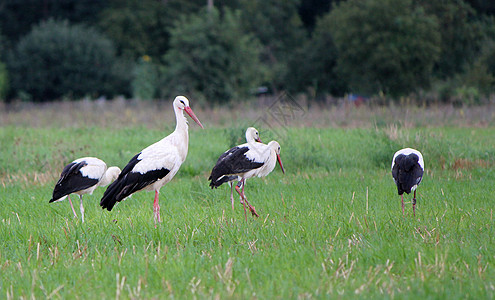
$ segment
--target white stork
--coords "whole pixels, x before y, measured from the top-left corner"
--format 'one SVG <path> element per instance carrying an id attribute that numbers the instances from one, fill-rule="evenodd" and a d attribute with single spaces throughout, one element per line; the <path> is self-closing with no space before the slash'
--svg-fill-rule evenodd
<path id="1" fill-rule="evenodd" d="M 155 191 L 154 206 L 153 204 L 155 224 L 162 221 L 160 220 L 159 192 L 160 188 L 171 180 L 175 175 L 186 158 L 188 151 L 188 126 L 186 118 L 183 113 L 185 111 L 202 129 L 203 127 L 189 105 L 189 100 L 183 96 L 177 96 L 173 102 L 173 106 L 176 118 L 176 127 L 175 131 L 166 137 L 144 149 L 133 157 L 122 171 L 118 179 L 107 188 L 100 202 L 101 208 L 111 211 L 114 205 L 137 191 L 144 190 Z"/>
<path id="2" fill-rule="evenodd" d="M 218 165 L 226 156 L 230 155 L 239 148 L 249 148 L 257 142 L 262 143 L 260 138 L 259 133 L 254 127 L 249 127 L 246 131 L 245 135 L 247 143 L 239 145 L 228 150 L 221 155 L 218 159 L 216 165 Z M 215 188 L 219 186 L 225 182 L 228 182 L 231 189 L 230 197 L 233 211 L 234 209 L 233 186 L 233 181 L 239 178 L 237 177 L 239 176 L 234 175 L 230 176 L 222 176 L 217 182 Z M 214 186 L 211 183 L 210 185 L 213 189 Z M 209 179 L 211 181 L 211 175 Z M 241 204 L 242 202 L 242 196 L 241 198 Z"/>
<path id="3" fill-rule="evenodd" d="M 417 150 L 410 148 L 405 148 L 396 152 L 394 155 L 391 168 L 393 177 L 398 189 L 398 193 L 401 197 L 402 211 L 404 215 L 404 206 L 403 193 L 409 194 L 414 191 L 412 202 L 413 206 L 413 213 L 415 217 L 416 194 L 416 190 L 422 179 L 424 171 L 424 163 L 422 154 Z"/>
<path id="4" fill-rule="evenodd" d="M 279 143 L 275 141 L 271 141 L 267 145 L 260 143 L 253 143 L 246 146 L 242 145 L 230 149 L 221 156 L 212 170 L 209 179 L 211 188 L 216 188 L 227 181 L 240 180 L 235 188 L 243 201 L 246 220 L 247 220 L 245 204 L 247 204 L 252 215 L 259 217 L 252 205 L 250 205 L 245 196 L 244 192 L 245 180 L 256 176 L 261 177 L 267 176 L 274 168 L 277 160 L 283 173 L 285 173 L 280 156 L 280 147 Z M 242 191 L 240 190 L 242 186 Z"/>
<path id="5" fill-rule="evenodd" d="M 111 167 L 107 169 L 107 165 L 100 159 L 93 157 L 86 157 L 77 159 L 65 166 L 57 182 L 53 191 L 52 198 L 49 203 L 61 201 L 66 198 L 68 199 L 75 217 L 77 216 L 70 198 L 70 194 L 74 193 L 79 195 L 80 199 L 80 209 L 82 221 L 84 223 L 84 210 L 82 198 L 82 195 L 87 194 L 91 195 L 98 186 L 105 186 L 109 184 L 117 178 L 121 171 L 118 167 Z"/>

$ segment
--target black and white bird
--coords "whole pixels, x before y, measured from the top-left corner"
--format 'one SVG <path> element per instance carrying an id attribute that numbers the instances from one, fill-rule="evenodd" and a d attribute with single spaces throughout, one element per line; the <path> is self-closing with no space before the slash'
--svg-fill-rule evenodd
<path id="1" fill-rule="evenodd" d="M 247 220 L 245 204 L 247 204 L 251 213 L 255 216 L 259 216 L 252 205 L 248 202 L 244 193 L 244 188 L 246 180 L 253 177 L 263 177 L 272 172 L 277 160 L 283 173 L 285 173 L 280 156 L 280 147 L 279 143 L 275 141 L 271 141 L 267 145 L 259 143 L 244 144 L 233 148 L 224 153 L 218 160 L 216 165 L 212 169 L 209 179 L 211 189 L 216 188 L 226 182 L 237 180 L 239 181 L 235 188 L 237 192 L 241 197 L 244 208 L 246 220 Z"/>
<path id="2" fill-rule="evenodd" d="M 422 179 L 424 171 L 424 163 L 422 154 L 417 150 L 410 148 L 405 148 L 398 151 L 394 154 L 391 169 L 393 178 L 397 186 L 398 193 L 401 197 L 402 211 L 404 215 L 404 203 L 403 196 L 404 192 L 408 194 L 414 192 L 412 201 L 413 207 L 413 213 L 415 216 L 416 194 L 416 190 Z"/>
<path id="3" fill-rule="evenodd" d="M 77 159 L 65 166 L 57 182 L 53 191 L 52 198 L 49 203 L 61 201 L 67 198 L 68 199 L 75 217 L 77 216 L 70 198 L 70 193 L 78 194 L 80 198 L 80 209 L 82 222 L 84 222 L 84 211 L 82 195 L 87 194 L 91 195 L 98 186 L 105 186 L 109 184 L 117 178 L 121 171 L 118 167 L 111 167 L 107 169 L 107 166 L 104 161 L 94 157 L 85 157 Z"/>
<path id="4" fill-rule="evenodd" d="M 225 157 L 230 155 L 234 152 L 241 148 L 249 148 L 257 142 L 261 143 L 259 132 L 253 127 L 249 127 L 246 131 L 245 135 L 247 143 L 239 145 L 228 150 L 221 155 L 217 160 L 216 165 L 218 165 Z M 234 184 L 233 181 L 237 180 L 239 176 L 233 175 L 229 176 L 224 176 L 218 180 L 217 185 L 219 186 L 225 182 L 228 182 L 231 189 L 230 197 L 233 211 L 234 209 L 234 205 L 233 188 Z M 211 175 L 209 179 L 211 179 Z M 242 204 L 242 197 L 241 202 Z"/>
<path id="5" fill-rule="evenodd" d="M 119 177 L 106 190 L 100 202 L 102 208 L 111 211 L 115 204 L 123 200 L 134 193 L 143 190 L 155 191 L 154 206 L 153 204 L 155 224 L 161 221 L 160 217 L 159 194 L 160 188 L 171 180 L 175 175 L 186 158 L 188 151 L 188 127 L 187 120 L 183 113 L 185 111 L 202 129 L 203 126 L 189 106 L 189 100 L 183 96 L 177 96 L 173 102 L 173 106 L 176 118 L 176 126 L 175 131 L 166 137 L 144 149 L 133 157 L 125 167 Z"/>

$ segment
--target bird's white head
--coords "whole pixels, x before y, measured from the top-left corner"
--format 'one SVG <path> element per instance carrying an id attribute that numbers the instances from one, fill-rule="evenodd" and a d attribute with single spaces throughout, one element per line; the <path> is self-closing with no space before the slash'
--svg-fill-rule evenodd
<path id="1" fill-rule="evenodd" d="M 261 138 L 260 140 L 259 132 L 253 127 L 248 127 L 246 131 L 246 139 L 248 142 L 253 140 L 257 142 L 261 143 Z"/>
<path id="2" fill-rule="evenodd" d="M 189 105 L 189 100 L 184 96 L 177 96 L 174 101 L 173 103 L 174 107 L 178 107 L 177 108 L 186 112 L 201 128 L 205 128 L 203 126 L 192 110 Z"/>
<path id="3" fill-rule="evenodd" d="M 281 159 L 280 154 L 280 150 L 281 148 L 279 143 L 275 141 L 272 141 L 268 143 L 268 147 L 273 151 L 274 151 L 277 157 L 277 160 L 280 166 L 283 173 L 285 174 L 285 172 Z"/>
<path id="4" fill-rule="evenodd" d="M 100 181 L 99 186 L 105 186 L 111 183 L 116 180 L 119 176 L 121 172 L 120 168 L 114 166 L 108 168 Z"/>
<path id="5" fill-rule="evenodd" d="M 121 169 L 115 166 L 111 167 L 109 167 L 107 171 L 109 173 L 112 182 L 116 180 L 120 174 L 121 173 Z"/>

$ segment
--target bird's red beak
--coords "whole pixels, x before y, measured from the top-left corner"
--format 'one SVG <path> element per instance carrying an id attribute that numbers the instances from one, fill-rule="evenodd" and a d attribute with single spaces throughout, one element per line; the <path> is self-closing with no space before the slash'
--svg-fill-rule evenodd
<path id="1" fill-rule="evenodd" d="M 188 106 L 184 108 L 185 112 L 199 125 L 202 129 L 204 129 L 203 125 L 201 123 L 198 118 L 197 118 L 195 114 L 189 106 Z"/>
<path id="2" fill-rule="evenodd" d="M 283 173 L 285 174 L 285 172 L 281 159 L 279 154 L 277 154 L 277 159 Z"/>
<path id="3" fill-rule="evenodd" d="M 259 138 L 255 139 L 256 142 L 262 143 L 261 139 Z"/>

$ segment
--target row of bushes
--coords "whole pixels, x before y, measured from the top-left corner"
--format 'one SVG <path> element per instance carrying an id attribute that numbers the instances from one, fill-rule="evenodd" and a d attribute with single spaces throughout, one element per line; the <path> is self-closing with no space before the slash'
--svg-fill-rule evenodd
<path id="1" fill-rule="evenodd" d="M 118 57 L 113 42 L 94 28 L 78 24 L 72 25 L 65 21 L 49 20 L 40 24 L 18 42 L 16 46 L 7 56 L 7 68 L 0 64 L 0 96 L 7 96 L 7 88 L 10 88 L 10 96 L 24 100 L 37 102 L 63 98 L 74 99 L 85 97 L 95 98 L 101 96 L 111 97 L 118 95 L 143 99 L 152 99 L 158 97 L 167 97 L 179 93 L 196 94 L 199 99 L 210 99 L 214 102 L 225 102 L 233 98 L 248 95 L 251 89 L 261 83 L 264 77 L 260 60 L 260 45 L 252 36 L 243 33 L 237 21 L 240 17 L 238 12 L 227 11 L 221 16 L 217 10 L 204 12 L 196 19 L 181 18 L 175 28 L 171 30 L 170 49 L 159 63 L 146 54 L 135 61 L 125 56 Z"/>
<path id="2" fill-rule="evenodd" d="M 462 16 L 466 12 L 468 16 L 455 22 L 468 22 L 469 10 L 460 0 L 446 12 L 437 4 L 426 1 L 398 0 L 348 0 L 339 4 L 328 14 L 319 19 L 310 37 L 306 38 L 302 32 L 296 30 L 298 22 L 288 14 L 268 10 L 262 11 L 280 18 L 279 23 L 286 19 L 293 21 L 282 29 L 284 37 L 276 38 L 265 15 L 256 15 L 260 8 L 256 1 L 251 5 L 246 4 L 247 13 L 226 8 L 221 11 L 214 8 L 204 9 L 195 14 L 180 15 L 167 31 L 169 49 L 160 55 L 135 57 L 123 54 L 114 41 L 93 27 L 50 19 L 35 26 L 10 49 L 3 52 L 0 64 L 0 98 L 18 98 L 31 101 L 44 101 L 63 98 L 75 99 L 122 95 L 141 99 L 168 98 L 179 93 L 183 93 L 212 102 L 220 103 L 248 96 L 258 85 L 267 84 L 272 90 L 285 89 L 293 93 L 308 93 L 315 97 L 325 94 L 340 96 L 350 91 L 368 95 L 381 93 L 397 98 L 412 93 L 431 94 L 444 101 L 459 98 L 466 103 L 475 103 L 495 91 L 495 40 L 491 34 L 495 32 L 495 20 L 489 19 L 464 25 L 446 23 L 449 18 Z M 442 32 L 444 26 L 454 33 L 450 36 Z M 255 17 L 246 21 L 247 14 Z"/>

